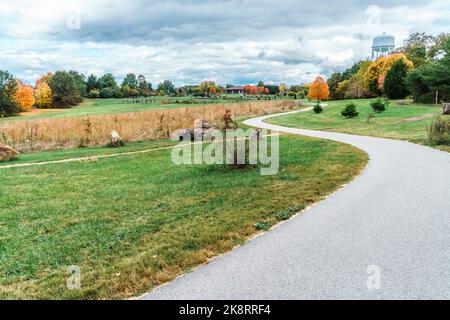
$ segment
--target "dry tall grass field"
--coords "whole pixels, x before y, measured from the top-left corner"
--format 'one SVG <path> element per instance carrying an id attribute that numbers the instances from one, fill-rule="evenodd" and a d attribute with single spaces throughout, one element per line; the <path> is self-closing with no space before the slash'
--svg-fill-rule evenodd
<path id="1" fill-rule="evenodd" d="M 123 114 L 94 116 L 82 118 L 78 117 L 66 118 L 43 119 L 0 124 L 0 141 L 12 147 L 21 152 L 25 152 L 97 146 L 107 144 L 110 139 L 111 130 L 116 130 L 125 142 L 131 142 L 169 138 L 174 131 L 184 128 L 193 128 L 195 119 L 204 119 L 213 125 L 219 128 L 223 126 L 223 119 L 226 110 L 230 110 L 235 117 L 266 114 L 292 109 L 296 106 L 293 101 L 265 101 L 263 102 L 250 102 L 239 104 L 231 104 L 211 105 L 200 107 L 158 111 L 151 111 Z"/>

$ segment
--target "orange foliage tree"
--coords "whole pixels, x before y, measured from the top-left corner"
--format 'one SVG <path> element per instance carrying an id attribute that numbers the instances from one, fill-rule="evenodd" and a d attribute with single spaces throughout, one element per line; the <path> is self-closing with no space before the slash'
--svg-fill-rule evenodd
<path id="1" fill-rule="evenodd" d="M 40 83 L 44 82 L 48 84 L 53 75 L 51 72 L 48 72 L 48 73 L 44 75 L 40 78 L 36 80 L 36 86 Z"/>
<path id="2" fill-rule="evenodd" d="M 258 90 L 257 87 L 251 85 L 247 85 L 245 86 L 244 87 L 244 93 L 251 95 L 253 94 L 257 94 Z"/>
<path id="3" fill-rule="evenodd" d="M 33 93 L 33 87 L 28 85 L 23 84 L 20 80 L 16 80 L 16 91 L 13 97 L 14 101 L 21 111 L 27 111 L 31 109 L 31 108 L 35 103 L 35 101 Z"/>
<path id="4" fill-rule="evenodd" d="M 325 80 L 321 77 L 317 77 L 316 79 L 311 85 L 309 89 L 309 93 L 308 95 L 309 99 L 313 100 L 317 100 L 318 102 L 326 100 L 328 100 L 330 94 L 329 87 Z"/>

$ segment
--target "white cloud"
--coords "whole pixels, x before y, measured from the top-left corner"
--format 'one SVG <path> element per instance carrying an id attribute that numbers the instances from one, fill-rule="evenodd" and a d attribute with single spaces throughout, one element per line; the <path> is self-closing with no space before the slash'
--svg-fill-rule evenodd
<path id="1" fill-rule="evenodd" d="M 0 69 L 8 69 L 26 81 L 32 82 L 37 75 L 51 70 L 64 69 L 75 69 L 85 73 L 96 73 L 112 72 L 121 78 L 128 72 L 143 73 L 154 83 L 170 78 L 179 84 L 194 83 L 207 79 L 223 83 L 255 82 L 259 80 L 278 82 L 296 83 L 311 80 L 317 75 L 325 75 L 348 66 L 357 60 L 369 57 L 372 36 L 383 31 L 394 34 L 399 41 L 414 31 L 437 33 L 449 30 L 450 6 L 446 0 L 437 0 L 430 3 L 411 0 L 378 1 L 380 19 L 369 19 L 376 11 L 368 9 L 372 2 L 344 0 L 338 5 L 333 1 L 323 1 L 320 6 L 309 1 L 284 0 L 282 7 L 272 1 L 259 0 L 257 5 L 251 0 L 226 0 L 130 1 L 80 0 L 74 8 L 73 1 L 29 0 L 17 0 L 0 4 Z M 80 11 L 80 29 L 68 29 L 66 21 Z"/>

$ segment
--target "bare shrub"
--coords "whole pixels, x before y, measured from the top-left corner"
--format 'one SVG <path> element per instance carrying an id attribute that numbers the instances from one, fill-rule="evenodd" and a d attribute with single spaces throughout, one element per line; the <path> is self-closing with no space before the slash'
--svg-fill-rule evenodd
<path id="1" fill-rule="evenodd" d="M 445 119 L 441 117 L 438 117 L 431 125 L 427 127 L 428 139 L 430 144 L 433 145 L 450 145 L 450 119 Z"/>

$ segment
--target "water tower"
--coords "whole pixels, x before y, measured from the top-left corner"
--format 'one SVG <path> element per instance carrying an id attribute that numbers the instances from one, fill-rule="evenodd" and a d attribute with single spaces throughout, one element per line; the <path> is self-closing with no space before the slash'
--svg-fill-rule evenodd
<path id="1" fill-rule="evenodd" d="M 379 57 L 383 57 L 387 56 L 392 53 L 392 52 L 395 48 L 395 37 L 391 35 L 384 33 L 381 35 L 377 36 L 373 39 L 372 54 L 372 60 L 375 60 L 379 58 Z"/>

